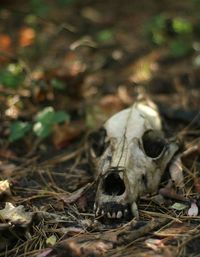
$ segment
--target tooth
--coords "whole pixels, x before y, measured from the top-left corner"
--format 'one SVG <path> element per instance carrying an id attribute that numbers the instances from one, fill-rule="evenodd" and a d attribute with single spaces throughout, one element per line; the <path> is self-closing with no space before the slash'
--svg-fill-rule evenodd
<path id="1" fill-rule="evenodd" d="M 131 206 L 131 209 L 132 213 L 136 219 L 139 219 L 139 214 L 137 206 L 135 202 L 133 202 Z"/>
<path id="2" fill-rule="evenodd" d="M 101 212 L 102 217 L 103 216 L 104 216 L 105 213 L 103 209 Z"/>
<path id="3" fill-rule="evenodd" d="M 122 215 L 122 211 L 118 211 L 116 216 L 118 219 L 122 218 L 123 214 Z"/>
<path id="4" fill-rule="evenodd" d="M 112 218 L 110 212 L 108 212 L 107 215 L 108 218 Z"/>
<path id="5" fill-rule="evenodd" d="M 122 180 L 123 180 L 123 172 L 119 172 L 119 175 Z"/>
<path id="6" fill-rule="evenodd" d="M 94 202 L 94 207 L 93 208 L 95 212 L 96 210 L 96 204 Z"/>
<path id="7" fill-rule="evenodd" d="M 112 218 L 114 218 L 115 220 L 116 216 L 115 211 L 114 213 L 113 211 Z"/>

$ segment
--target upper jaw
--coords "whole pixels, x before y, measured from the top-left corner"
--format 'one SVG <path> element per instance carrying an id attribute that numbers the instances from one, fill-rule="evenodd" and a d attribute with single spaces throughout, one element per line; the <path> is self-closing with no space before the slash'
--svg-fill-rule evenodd
<path id="1" fill-rule="evenodd" d="M 130 221 L 133 216 L 138 218 L 137 206 L 134 200 L 130 198 L 130 191 L 129 184 L 126 177 L 125 168 L 122 166 L 114 167 L 110 167 L 104 175 L 99 176 L 96 196 L 94 207 L 95 216 L 99 219 L 111 221 L 120 221 L 118 222 L 126 221 Z"/>
<path id="2" fill-rule="evenodd" d="M 112 220 L 119 221 L 126 220 L 126 221 L 131 219 L 132 217 L 131 209 L 129 204 L 128 203 L 124 204 L 115 202 L 113 201 L 109 201 L 111 202 L 105 202 L 101 203 L 101 204 L 97 202 L 94 206 L 95 216 L 100 219 L 107 220 Z"/>

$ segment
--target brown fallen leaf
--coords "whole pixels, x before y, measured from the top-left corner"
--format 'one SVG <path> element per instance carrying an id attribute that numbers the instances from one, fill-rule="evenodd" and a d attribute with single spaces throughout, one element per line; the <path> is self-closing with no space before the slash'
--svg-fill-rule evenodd
<path id="1" fill-rule="evenodd" d="M 133 97 L 131 97 L 131 93 L 129 92 L 130 88 L 131 87 L 127 87 L 123 85 L 122 85 L 118 87 L 118 93 L 117 91 L 119 99 L 125 104 L 130 105 L 133 103 Z"/>
<path id="2" fill-rule="evenodd" d="M 177 200 L 183 201 L 187 201 L 187 199 L 183 196 L 185 195 L 179 194 L 177 193 L 173 187 L 173 184 L 171 180 L 170 179 L 168 183 L 163 189 L 162 187 L 159 191 L 159 195 L 160 194 L 164 197 L 165 197 Z"/>
<path id="3" fill-rule="evenodd" d="M 53 133 L 53 139 L 52 137 L 53 143 L 56 149 L 60 149 L 68 145 L 70 141 L 74 140 L 75 139 L 85 130 L 85 126 L 83 122 L 79 121 L 74 121 L 76 122 L 71 122 L 69 123 L 67 122 L 63 124 L 57 124 L 54 126 Z"/>
<path id="4" fill-rule="evenodd" d="M 21 29 L 19 37 L 19 44 L 21 47 L 25 47 L 31 45 L 33 42 L 35 38 L 36 34 L 34 30 L 32 30 L 34 29 L 29 27 L 25 27 Z"/>
<path id="5" fill-rule="evenodd" d="M 182 164 L 180 156 L 177 156 L 173 161 L 170 166 L 169 169 L 169 170 L 171 177 L 172 181 L 174 182 L 176 187 L 182 188 L 184 187 L 184 183 L 183 172 Z"/>
<path id="6" fill-rule="evenodd" d="M 1 176 L 2 178 L 6 178 L 11 177 L 11 176 L 15 170 L 16 169 L 16 165 L 8 163 L 0 163 L 1 164 L 0 167 Z"/>
<path id="7" fill-rule="evenodd" d="M 89 202 L 94 202 L 94 199 L 92 199 L 92 195 L 95 188 L 95 183 L 88 183 L 87 185 L 79 189 L 73 193 L 69 196 L 63 197 L 62 200 L 63 200 L 65 204 L 69 204 L 76 203 L 78 208 L 84 211 L 89 204 Z"/>
<path id="8" fill-rule="evenodd" d="M 194 185 L 195 191 L 196 193 L 200 193 L 200 178 L 198 177 L 194 177 Z"/>
<path id="9" fill-rule="evenodd" d="M 8 149 L 0 149 L 0 157 L 7 158 L 5 159 L 15 158 L 16 156 L 16 155 L 12 150 Z"/>
<path id="10" fill-rule="evenodd" d="M 7 62 L 10 57 L 10 55 L 12 51 L 12 45 L 11 47 L 12 42 L 10 37 L 8 36 L 10 35 L 5 34 L 1 33 L 3 34 L 0 34 L 0 50 L 1 54 L 0 57 L 0 63 Z"/>
<path id="11" fill-rule="evenodd" d="M 11 47 L 11 38 L 6 34 L 0 34 L 0 51 L 10 51 Z"/>
<path id="12" fill-rule="evenodd" d="M 107 95 L 101 98 L 99 105 L 103 112 L 108 113 L 110 115 L 111 115 L 123 109 L 124 108 L 124 104 L 120 98 L 119 97 L 119 96 L 108 94 L 110 95 Z"/>
<path id="13" fill-rule="evenodd" d="M 59 68 L 58 75 L 66 74 L 66 70 L 67 71 L 68 75 L 72 77 L 77 77 L 77 76 L 85 71 L 86 67 L 85 63 L 81 61 L 79 57 L 78 56 L 75 51 L 71 51 L 66 54 L 66 55 L 63 62 L 62 61 L 62 66 Z"/>
<path id="14" fill-rule="evenodd" d="M 6 202 L 5 208 L 1 210 L 0 211 L 0 215 L 1 221 L 2 219 L 4 223 L 6 222 L 10 224 L 15 225 L 22 227 L 26 227 L 31 223 L 34 213 L 32 212 L 26 212 L 23 205 L 20 205 L 16 207 L 11 203 L 10 202 Z"/>

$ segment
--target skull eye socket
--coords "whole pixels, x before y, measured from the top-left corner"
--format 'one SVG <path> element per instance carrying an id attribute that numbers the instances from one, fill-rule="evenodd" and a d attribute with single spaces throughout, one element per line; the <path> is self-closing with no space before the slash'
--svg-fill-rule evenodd
<path id="1" fill-rule="evenodd" d="M 159 131 L 158 131 L 151 130 L 147 131 L 143 134 L 142 139 L 143 144 L 143 148 L 147 156 L 152 158 L 156 158 L 160 157 L 163 152 L 165 149 L 166 145 L 166 141 L 163 137 Z"/>
<path id="2" fill-rule="evenodd" d="M 89 135 L 89 142 L 91 150 L 95 156 L 92 157 L 100 157 L 103 153 L 107 147 L 108 145 L 108 141 L 107 143 L 105 142 L 106 134 L 106 130 L 104 128 L 100 128 L 98 131 L 94 132 Z"/>

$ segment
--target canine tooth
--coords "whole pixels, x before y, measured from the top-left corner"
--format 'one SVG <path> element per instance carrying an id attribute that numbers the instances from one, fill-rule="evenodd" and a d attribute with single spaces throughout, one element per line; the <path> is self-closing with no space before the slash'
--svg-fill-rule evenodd
<path id="1" fill-rule="evenodd" d="M 107 215 L 108 218 L 112 218 L 110 212 L 108 212 Z"/>
<path id="2" fill-rule="evenodd" d="M 123 172 L 119 172 L 119 175 L 122 180 L 123 180 Z"/>
<path id="3" fill-rule="evenodd" d="M 122 211 L 118 211 L 116 216 L 118 219 L 122 218 L 123 214 L 122 215 Z"/>
<path id="4" fill-rule="evenodd" d="M 115 212 L 113 212 L 112 217 L 112 218 L 116 218 L 116 216 Z"/>
<path id="5" fill-rule="evenodd" d="M 101 212 L 102 217 L 103 216 L 104 216 L 105 213 L 103 209 Z"/>
<path id="6" fill-rule="evenodd" d="M 93 207 L 94 211 L 96 211 L 96 207 L 97 209 L 95 202 Z"/>

